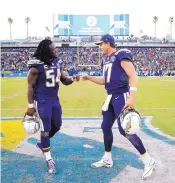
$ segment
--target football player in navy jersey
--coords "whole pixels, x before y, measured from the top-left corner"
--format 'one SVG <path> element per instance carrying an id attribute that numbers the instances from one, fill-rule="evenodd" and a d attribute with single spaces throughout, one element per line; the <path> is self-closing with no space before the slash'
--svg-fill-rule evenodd
<path id="1" fill-rule="evenodd" d="M 149 154 L 146 150 L 140 138 L 136 134 L 130 135 L 128 134 L 122 129 L 119 116 L 123 108 L 134 108 L 135 98 L 137 87 L 138 81 L 132 59 L 132 53 L 126 49 L 116 50 L 115 45 L 115 41 L 112 35 L 107 34 L 101 37 L 101 41 L 97 43 L 100 47 L 105 56 L 103 57 L 101 65 L 103 72 L 103 76 L 99 77 L 91 76 L 83 76 L 83 80 L 88 80 L 93 82 L 97 84 L 104 85 L 107 92 L 108 96 L 102 108 L 103 121 L 101 127 L 103 132 L 104 140 L 105 153 L 101 160 L 92 164 L 92 167 L 103 167 L 101 166 L 109 167 L 113 167 L 113 162 L 111 152 L 113 140 L 112 126 L 113 126 L 115 120 L 117 119 L 119 130 L 121 134 L 127 138 L 138 151 L 145 166 L 143 173 L 142 178 L 145 179 L 151 175 L 153 170 L 155 166 L 155 160 Z"/>
<path id="2" fill-rule="evenodd" d="M 50 138 L 54 136 L 56 132 L 60 130 L 62 123 L 62 111 L 58 96 L 59 82 L 60 81 L 65 85 L 70 85 L 75 81 L 79 81 L 80 77 L 78 76 L 70 77 L 65 74 L 62 68 L 62 63 L 61 59 L 57 58 L 56 52 L 56 48 L 54 44 L 51 40 L 46 39 L 41 41 L 37 48 L 36 52 L 34 54 L 32 59 L 28 61 L 29 72 L 28 73 L 28 104 L 27 115 L 33 116 L 36 111 L 40 121 L 41 135 L 41 141 L 37 143 L 37 147 L 40 148 L 45 156 L 49 174 L 56 173 L 55 164 L 52 158 L 50 150 Z"/>

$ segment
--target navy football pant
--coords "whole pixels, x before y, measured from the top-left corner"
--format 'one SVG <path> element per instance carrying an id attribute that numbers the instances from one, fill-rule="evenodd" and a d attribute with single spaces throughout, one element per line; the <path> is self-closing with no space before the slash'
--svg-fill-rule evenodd
<path id="1" fill-rule="evenodd" d="M 129 94 L 127 93 L 123 93 L 125 94 L 117 95 L 113 95 L 110 102 L 109 107 L 107 111 L 102 111 L 103 119 L 101 127 L 103 132 L 104 140 L 105 151 L 108 152 L 110 152 L 112 148 L 113 138 L 112 127 L 114 123 L 115 119 L 117 119 L 118 125 L 119 130 L 122 135 L 126 137 L 139 152 L 140 154 L 144 154 L 146 151 L 146 150 L 141 140 L 136 134 L 132 135 L 126 134 L 122 127 L 121 126 L 120 119 L 118 118 L 120 113 L 124 106 L 127 98 Z"/>
<path id="2" fill-rule="evenodd" d="M 62 123 L 62 111 L 59 99 L 48 99 L 44 100 L 40 100 L 36 102 L 36 106 L 38 115 L 40 120 L 41 136 L 41 144 L 43 149 L 47 149 L 50 148 L 50 138 L 54 136 L 56 132 L 60 130 Z"/>

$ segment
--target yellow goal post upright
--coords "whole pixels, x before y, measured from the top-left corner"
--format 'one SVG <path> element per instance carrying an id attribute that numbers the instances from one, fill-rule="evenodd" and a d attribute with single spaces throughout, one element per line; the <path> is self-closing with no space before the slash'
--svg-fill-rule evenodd
<path id="1" fill-rule="evenodd" d="M 100 67 L 101 58 L 101 54 L 99 46 L 96 46 L 95 43 L 91 42 L 83 42 L 77 41 L 76 45 L 77 49 L 77 63 L 79 64 L 76 64 L 80 67 L 84 67 L 82 68 L 89 67 Z M 87 55 L 88 53 L 89 48 L 93 48 L 91 47 L 96 47 L 97 49 L 98 54 L 97 54 L 98 56 L 97 63 L 93 64 L 85 64 L 87 63 L 83 64 L 81 62 L 81 55 L 80 53 L 82 48 L 86 51 L 87 48 Z"/>

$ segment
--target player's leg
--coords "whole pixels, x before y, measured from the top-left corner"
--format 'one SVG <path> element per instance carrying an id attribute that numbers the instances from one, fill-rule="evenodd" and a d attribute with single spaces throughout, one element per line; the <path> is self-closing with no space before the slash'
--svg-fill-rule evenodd
<path id="1" fill-rule="evenodd" d="M 61 106 L 59 100 L 57 102 L 57 100 L 53 103 L 52 114 L 51 127 L 51 131 L 49 132 L 49 136 L 50 138 L 54 136 L 60 129 L 62 124 L 62 111 Z"/>
<path id="2" fill-rule="evenodd" d="M 142 141 L 136 134 L 132 135 L 126 134 L 126 136 L 125 136 L 132 144 L 139 152 L 140 154 L 140 158 L 144 164 L 144 170 L 142 175 L 142 179 L 146 179 L 147 177 L 151 176 L 152 173 L 155 167 L 156 162 L 154 158 L 152 158 L 146 150 L 142 142 Z"/>
<path id="3" fill-rule="evenodd" d="M 146 150 L 144 146 L 142 141 L 139 136 L 135 134 L 131 135 L 129 134 L 125 134 L 125 133 L 121 126 L 120 120 L 118 118 L 118 123 L 119 129 L 121 134 L 127 138 L 138 151 L 140 153 L 140 157 L 145 166 L 144 169 L 142 177 L 142 179 L 146 179 L 147 177 L 151 176 L 152 173 L 155 167 L 156 162 L 154 158 L 152 158 Z"/>
<path id="4" fill-rule="evenodd" d="M 146 150 L 141 140 L 136 134 L 130 135 L 125 133 L 125 132 L 121 126 L 120 119 L 118 118 L 117 120 L 120 133 L 122 135 L 127 138 L 138 151 L 141 155 L 145 154 L 146 152 Z"/>
<path id="5" fill-rule="evenodd" d="M 115 119 L 114 112 L 113 108 L 111 104 L 109 104 L 109 106 L 108 111 L 102 111 L 103 119 L 101 127 L 103 132 L 104 142 L 105 152 L 111 152 L 113 141 L 113 136 L 112 127 L 114 123 Z"/>
<path id="6" fill-rule="evenodd" d="M 114 110 L 117 120 L 120 133 L 127 138 L 138 151 L 140 153 L 141 157 L 142 160 L 145 165 L 144 173 L 142 178 L 144 179 L 149 176 L 150 176 L 155 165 L 155 160 L 152 158 L 150 156 L 146 150 L 143 144 L 141 139 L 135 134 L 132 135 L 126 134 L 121 126 L 120 119 L 118 117 L 126 101 L 127 95 L 129 94 L 125 93 L 122 95 L 121 95 L 115 100 L 116 97 L 114 97 L 112 98 L 112 102 L 114 109 Z"/>
<path id="7" fill-rule="evenodd" d="M 55 124 L 55 120 L 52 119 L 51 122 L 51 131 L 49 133 L 49 137 L 51 138 L 59 131 L 61 127 L 59 127 Z"/>
<path id="8" fill-rule="evenodd" d="M 142 142 L 140 138 L 136 135 L 131 135 L 125 134 L 125 133 L 122 127 L 121 128 L 121 124 L 119 118 L 118 118 L 125 103 L 126 93 L 123 94 L 118 96 L 119 97 L 114 97 L 112 98 L 112 102 L 114 109 L 115 115 L 117 120 L 120 133 L 128 139 L 139 152 L 140 154 L 144 154 L 146 151 L 145 147 L 144 147 Z"/>
<path id="9" fill-rule="evenodd" d="M 111 152 L 113 140 L 112 126 L 113 126 L 115 119 L 113 108 L 111 104 L 109 104 L 109 106 L 108 111 L 102 111 L 103 119 L 101 127 L 103 132 L 104 142 L 105 153 L 101 160 L 92 164 L 92 167 L 98 168 L 99 167 L 105 166 L 106 167 L 112 167 L 113 165 L 112 157 Z"/>
<path id="10" fill-rule="evenodd" d="M 52 103 L 49 101 L 45 101 L 44 100 L 36 102 L 36 107 L 39 119 L 40 119 L 41 131 L 41 142 L 39 142 L 37 143 L 37 147 L 39 147 L 42 151 L 45 157 L 49 173 L 56 173 L 56 169 L 55 168 L 53 159 L 51 155 L 50 148 L 50 140 L 49 133 L 51 129 L 51 123 L 52 107 Z"/>

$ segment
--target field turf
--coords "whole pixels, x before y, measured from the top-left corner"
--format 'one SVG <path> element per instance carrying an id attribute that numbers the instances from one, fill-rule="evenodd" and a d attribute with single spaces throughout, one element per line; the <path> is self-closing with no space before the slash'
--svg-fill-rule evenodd
<path id="1" fill-rule="evenodd" d="M 175 136 L 175 78 L 165 77 L 159 78 L 139 78 L 139 85 L 137 94 L 136 99 L 136 103 L 135 108 L 144 116 L 153 116 L 152 123 L 155 127 L 160 128 L 160 130 L 172 136 Z M 87 81 L 81 81 L 78 83 L 76 83 L 70 86 L 66 86 L 62 85 L 60 87 L 59 95 L 62 106 L 63 112 L 63 116 L 90 116 L 101 116 L 101 109 L 103 102 L 105 99 L 106 93 L 103 86 L 99 86 L 94 84 Z M 27 108 L 27 83 L 26 78 L 2 78 L 1 81 L 1 117 L 14 117 L 23 116 Z"/>

